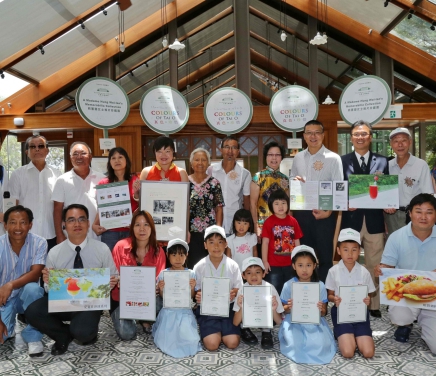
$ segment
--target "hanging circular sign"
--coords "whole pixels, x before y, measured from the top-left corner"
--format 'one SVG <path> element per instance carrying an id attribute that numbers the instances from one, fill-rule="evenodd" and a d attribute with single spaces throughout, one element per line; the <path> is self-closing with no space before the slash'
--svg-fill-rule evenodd
<path id="1" fill-rule="evenodd" d="M 281 89 L 275 93 L 271 100 L 269 110 L 271 118 L 276 125 L 283 130 L 288 131 L 297 131 L 302 130 L 308 121 L 316 119 L 318 114 L 318 102 L 314 94 L 307 88 L 297 85 L 290 85 Z"/>
<path id="2" fill-rule="evenodd" d="M 140 113 L 142 118 L 146 125 L 156 132 L 163 134 L 171 134 L 180 131 L 186 124 L 189 118 L 189 106 L 184 96 L 177 90 L 171 87 L 163 85 L 159 85 L 149 89 L 142 96 L 140 104 Z"/>
<path id="3" fill-rule="evenodd" d="M 391 91 L 387 83 L 379 77 L 370 75 L 366 75 L 355 79 L 346 86 L 341 95 L 339 102 L 339 107 L 340 115 L 347 124 L 351 125 L 360 120 L 364 120 L 373 125 L 380 121 L 384 116 L 388 109 L 391 103 Z"/>
<path id="4" fill-rule="evenodd" d="M 209 96 L 204 107 L 204 117 L 208 125 L 217 132 L 229 135 L 237 133 L 246 128 L 251 121 L 253 114 L 253 107 L 250 99 L 245 93 L 238 89 L 229 87 L 217 89 Z"/>
<path id="5" fill-rule="evenodd" d="M 87 80 L 80 86 L 76 94 L 76 104 L 78 111 L 81 116 L 88 124 L 101 129 L 109 129 L 116 128 L 124 122 L 129 114 L 130 110 L 130 104 L 128 96 L 122 87 L 112 80 L 102 77 L 96 77 Z"/>

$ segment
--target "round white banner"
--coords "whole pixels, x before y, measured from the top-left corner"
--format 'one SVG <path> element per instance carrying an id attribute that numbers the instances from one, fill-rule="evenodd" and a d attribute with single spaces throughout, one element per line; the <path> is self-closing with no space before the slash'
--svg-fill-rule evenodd
<path id="1" fill-rule="evenodd" d="M 245 93 L 238 89 L 229 87 L 217 89 L 209 96 L 204 107 L 204 117 L 208 125 L 217 132 L 229 135 L 237 133 L 243 130 L 251 121 L 253 114 L 253 107 L 250 99 Z"/>
<path id="2" fill-rule="evenodd" d="M 140 113 L 142 118 L 146 125 L 156 132 L 163 134 L 171 134 L 180 131 L 186 124 L 189 118 L 189 106 L 184 96 L 178 91 L 170 86 L 160 85 L 149 89 L 142 96 L 140 104 Z"/>
<path id="3" fill-rule="evenodd" d="M 297 85 L 290 85 L 281 89 L 275 93 L 271 100 L 269 109 L 271 118 L 276 125 L 283 130 L 288 131 L 298 131 L 304 128 L 304 126 L 308 121 L 316 119 L 318 114 L 318 102 L 314 94 L 307 88 Z"/>
<path id="4" fill-rule="evenodd" d="M 339 107 L 340 115 L 345 122 L 351 125 L 357 121 L 362 120 L 366 121 L 373 125 L 381 120 L 391 104 L 391 92 L 388 85 L 384 80 L 376 76 L 368 75 L 357 78 L 350 82 L 342 92 L 339 102 Z"/>
<path id="5" fill-rule="evenodd" d="M 79 113 L 86 122 L 95 127 L 102 129 L 111 129 L 119 126 L 125 121 L 130 111 L 130 103 L 127 95 L 123 88 L 115 82 L 107 78 L 101 77 L 96 77 L 87 80 L 80 86 L 76 94 L 76 105 Z"/>

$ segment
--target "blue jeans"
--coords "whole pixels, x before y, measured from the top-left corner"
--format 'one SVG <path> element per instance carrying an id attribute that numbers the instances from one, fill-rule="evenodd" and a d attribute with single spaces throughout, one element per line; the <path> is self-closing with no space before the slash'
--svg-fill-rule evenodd
<path id="1" fill-rule="evenodd" d="M 113 249 L 117 242 L 128 237 L 129 237 L 129 230 L 123 231 L 112 231 L 108 230 L 101 235 L 101 241 L 106 244 L 109 248 L 112 253 Z"/>
<path id="2" fill-rule="evenodd" d="M 271 270 L 265 277 L 264 279 L 275 287 L 279 295 L 280 295 L 284 284 L 289 280 L 291 279 L 292 271 L 292 266 L 279 267 L 275 266 L 270 266 Z"/>
<path id="3" fill-rule="evenodd" d="M 42 287 L 40 287 L 38 283 L 32 282 L 22 287 L 18 295 L 8 301 L 7 302 L 0 312 L 2 322 L 3 322 L 6 327 L 8 332 L 8 336 L 3 336 L 3 340 L 6 340 L 13 333 L 15 325 L 16 315 L 18 313 L 23 314 L 24 312 L 30 304 L 39 299 L 44 295 L 44 291 Z M 21 334 L 23 339 L 26 343 L 40 341 L 44 335 L 30 325 L 28 325 L 22 330 Z"/>

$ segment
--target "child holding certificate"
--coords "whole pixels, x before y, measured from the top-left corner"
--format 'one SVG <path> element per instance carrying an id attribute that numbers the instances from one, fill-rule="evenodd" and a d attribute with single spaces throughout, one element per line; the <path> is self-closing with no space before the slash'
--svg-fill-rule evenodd
<path id="1" fill-rule="evenodd" d="M 286 315 L 279 330 L 280 351 L 284 355 L 297 363 L 314 364 L 325 364 L 330 363 L 336 352 L 336 344 L 332 333 L 325 318 L 327 310 L 327 292 L 323 282 L 319 281 L 317 270 L 317 259 L 314 249 L 308 246 L 301 245 L 294 248 L 292 252 L 292 266 L 295 272 L 296 276 L 287 282 L 284 286 L 280 297 L 284 305 Z M 318 316 L 319 320 L 319 324 L 309 323 L 292 323 L 291 310 L 293 306 L 292 284 L 298 282 L 315 282 L 319 283 L 319 295 L 320 301 L 316 304 L 319 311 L 313 314 Z"/>
<path id="2" fill-rule="evenodd" d="M 339 294 L 339 286 L 347 286 L 364 285 L 368 286 L 368 293 L 376 291 L 370 274 L 367 269 L 360 265 L 357 261 L 360 255 L 360 246 L 361 244 L 360 233 L 350 228 L 341 230 L 338 238 L 337 251 L 341 257 L 341 261 L 329 270 L 325 283 L 328 290 L 328 300 L 335 303 L 331 310 L 332 320 L 334 328 L 334 333 L 338 341 L 339 348 L 342 355 L 347 358 L 353 357 L 357 346 L 360 352 L 366 359 L 374 356 L 375 348 L 370 325 L 368 309 L 366 313 L 366 320 L 362 322 L 338 323 L 338 308 L 342 300 Z M 370 303 L 370 297 L 368 296 L 362 300 L 368 307 Z"/>
<path id="3" fill-rule="evenodd" d="M 285 310 L 284 309 L 279 296 L 274 286 L 263 280 L 265 273 L 265 268 L 261 259 L 257 257 L 250 257 L 243 260 L 242 273 L 243 278 L 247 281 L 244 285 L 251 286 L 256 285 L 271 286 L 272 303 L 273 319 L 276 324 L 280 324 L 282 321 L 281 313 Z M 233 309 L 235 313 L 233 321 L 234 325 L 239 325 L 242 321 L 243 294 L 239 289 Z M 269 349 L 273 348 L 273 341 L 271 329 L 262 329 L 261 347 L 264 349 Z M 258 343 L 257 337 L 253 334 L 249 328 L 241 328 L 241 337 L 244 342 L 248 344 Z"/>
<path id="4" fill-rule="evenodd" d="M 238 209 L 234 215 L 232 226 L 232 234 L 227 239 L 228 249 L 227 247 L 226 255 L 236 261 L 240 269 L 242 270 L 242 265 L 244 260 L 251 257 L 257 257 L 257 237 L 254 231 L 254 224 L 252 216 L 249 210 L 243 209 Z"/>
<path id="5" fill-rule="evenodd" d="M 152 332 L 155 345 L 163 352 L 175 358 L 181 358 L 194 355 L 201 350 L 200 339 L 197 328 L 197 322 L 191 308 L 164 308 L 160 311 L 156 321 L 152 328 Z M 184 300 L 191 302 L 194 295 L 194 290 L 196 282 L 194 272 L 185 267 L 187 257 L 189 249 L 188 244 L 184 241 L 180 239 L 174 239 L 168 242 L 167 251 L 167 256 L 171 266 L 166 271 L 190 271 L 189 288 L 191 292 L 188 296 L 183 296 Z M 165 271 L 161 271 L 158 277 L 158 283 L 159 293 L 163 298 L 165 285 L 164 278 Z M 177 291 L 182 295 L 183 291 Z"/>
<path id="6" fill-rule="evenodd" d="M 205 229 L 205 240 L 204 245 L 209 254 L 194 266 L 194 272 L 196 276 L 196 300 L 198 304 L 202 304 L 202 285 L 206 277 L 210 277 L 214 278 L 216 290 L 208 292 L 208 306 L 212 307 L 214 311 L 225 311 L 224 314 L 217 315 L 207 314 L 201 314 L 203 307 L 197 307 L 196 311 L 196 315 L 200 330 L 200 335 L 207 350 L 212 351 L 217 350 L 220 345 L 221 341 L 230 349 L 236 348 L 239 344 L 240 340 L 240 327 L 233 324 L 233 302 L 238 291 L 242 286 L 242 277 L 237 263 L 231 259 L 227 257 L 224 253 L 227 246 L 225 230 L 221 226 L 213 225 Z M 219 300 L 225 293 L 230 299 L 214 306 L 213 302 Z M 227 281 L 229 283 L 226 288 Z"/>
<path id="7" fill-rule="evenodd" d="M 268 206 L 270 211 L 274 214 L 267 218 L 263 225 L 262 232 L 262 260 L 265 266 L 266 275 L 265 280 L 272 284 L 278 292 L 281 292 L 284 284 L 289 278 L 292 271 L 291 264 L 291 253 L 294 248 L 300 244 L 300 239 L 303 235 L 299 225 L 295 218 L 289 215 L 289 197 L 284 190 L 279 189 L 271 193 L 268 202 Z"/>

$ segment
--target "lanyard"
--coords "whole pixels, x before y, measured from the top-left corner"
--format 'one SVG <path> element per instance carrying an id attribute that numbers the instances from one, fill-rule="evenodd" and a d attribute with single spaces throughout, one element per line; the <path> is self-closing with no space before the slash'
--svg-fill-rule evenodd
<path id="1" fill-rule="evenodd" d="M 224 269 L 225 264 L 223 262 L 221 270 L 220 277 L 223 277 Z M 211 267 L 209 263 L 210 273 L 211 271 L 211 276 L 214 277 L 214 275 Z"/>

